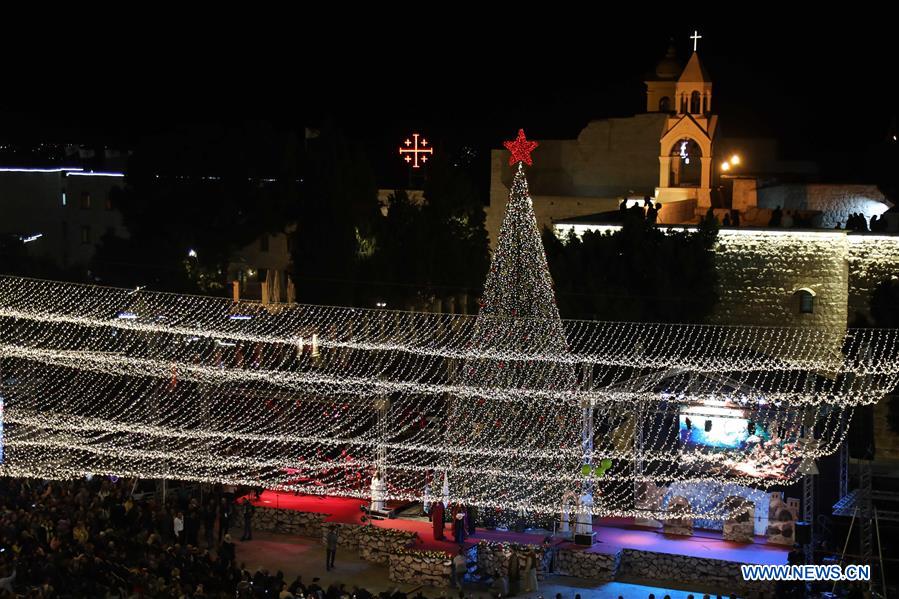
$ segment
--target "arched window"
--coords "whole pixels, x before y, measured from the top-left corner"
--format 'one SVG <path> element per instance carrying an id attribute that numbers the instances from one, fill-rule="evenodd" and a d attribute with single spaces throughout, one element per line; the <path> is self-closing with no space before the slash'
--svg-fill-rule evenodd
<path id="1" fill-rule="evenodd" d="M 700 114 L 702 109 L 701 104 L 701 94 L 697 91 L 693 91 L 690 97 L 690 114 Z"/>
<path id="2" fill-rule="evenodd" d="M 658 108 L 660 112 L 671 112 L 671 100 L 669 96 L 664 96 L 660 99 Z"/>
<path id="3" fill-rule="evenodd" d="M 797 299 L 798 312 L 801 314 L 813 314 L 815 306 L 815 294 L 812 290 L 805 288 L 797 290 L 794 295 Z"/>

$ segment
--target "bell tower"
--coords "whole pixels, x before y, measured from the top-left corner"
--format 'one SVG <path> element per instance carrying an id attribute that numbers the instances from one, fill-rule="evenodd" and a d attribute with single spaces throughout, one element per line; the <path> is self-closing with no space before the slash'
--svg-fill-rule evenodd
<path id="1" fill-rule="evenodd" d="M 694 51 L 686 65 L 673 83 L 674 102 L 660 140 L 660 164 L 659 185 L 656 191 L 657 201 L 664 202 L 696 199 L 696 213 L 702 214 L 711 206 L 714 139 L 717 131 L 717 115 L 712 114 L 712 81 L 700 59 L 697 48 L 699 33 L 693 32 Z"/>

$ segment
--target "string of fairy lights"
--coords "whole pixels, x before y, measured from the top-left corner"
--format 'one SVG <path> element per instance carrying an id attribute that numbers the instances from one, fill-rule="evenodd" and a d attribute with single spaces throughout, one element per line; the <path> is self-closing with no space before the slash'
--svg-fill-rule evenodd
<path id="1" fill-rule="evenodd" d="M 595 498 L 591 511 L 599 515 L 648 515 L 640 496 L 642 486 L 693 482 L 764 487 L 795 481 L 808 461 L 834 452 L 845 438 L 854 406 L 874 403 L 899 384 L 899 331 L 853 329 L 841 334 L 816 328 L 735 327 L 561 320 L 520 160 L 478 316 L 416 313 L 291 304 L 270 304 L 0 276 L 0 396 L 3 402 L 3 474 L 60 478 L 91 473 L 256 485 L 313 493 L 367 497 L 375 470 L 387 481 L 388 499 L 420 500 L 426 483 L 436 492 L 446 478 L 450 501 L 529 513 L 557 512 L 564 496 L 591 484 Z M 713 421 L 742 423 L 753 442 L 737 447 L 691 444 L 684 437 Z M 723 504 L 711 501 L 683 517 L 723 518 Z M 599 475 L 592 467 L 610 461 Z"/>

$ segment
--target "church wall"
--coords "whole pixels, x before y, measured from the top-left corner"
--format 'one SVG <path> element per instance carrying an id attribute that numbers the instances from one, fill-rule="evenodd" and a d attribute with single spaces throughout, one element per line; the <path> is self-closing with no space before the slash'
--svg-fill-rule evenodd
<path id="1" fill-rule="evenodd" d="M 617 209 L 619 199 L 626 195 L 637 196 L 652 195 L 658 182 L 658 143 L 667 119 L 667 114 L 656 113 L 590 122 L 575 140 L 542 140 L 534 153 L 534 165 L 527 168 L 528 184 L 539 226 L 550 226 L 553 220 Z M 508 151 L 494 150 L 491 157 L 491 177 L 490 204 L 486 210 L 486 226 L 492 245 L 497 237 L 514 172 L 508 164 Z"/>
<path id="2" fill-rule="evenodd" d="M 840 334 L 850 324 L 855 314 L 870 315 L 869 304 L 871 295 L 879 283 L 892 277 L 899 277 L 899 235 L 852 233 L 842 230 L 752 229 L 720 229 L 716 257 L 716 265 L 719 278 L 719 302 L 711 321 L 717 324 L 737 325 L 829 327 Z M 555 224 L 555 232 L 564 238 L 572 228 L 578 236 L 589 230 L 618 230 L 618 225 L 566 224 Z M 815 294 L 813 314 L 800 314 L 796 290 L 809 289 Z"/>
<path id="3" fill-rule="evenodd" d="M 554 221 L 568 217 L 588 215 L 611 210 L 617 210 L 621 198 L 615 197 L 608 198 L 538 195 L 533 194 L 533 187 L 529 185 L 535 214 L 539 228 L 551 227 Z M 508 162 L 502 152 L 493 152 L 493 178 L 491 188 L 491 204 L 485 209 L 486 215 L 485 226 L 489 236 L 491 248 L 495 247 L 509 194 L 509 186 L 496 176 L 502 166 L 496 163 Z"/>
<path id="4" fill-rule="evenodd" d="M 721 230 L 716 255 L 717 270 L 719 278 L 719 301 L 712 319 L 713 323 L 771 326 L 827 327 L 833 330 L 836 336 L 842 336 L 848 316 L 848 244 L 846 232 L 832 231 L 794 231 L 755 229 Z M 796 291 L 809 288 L 814 294 L 814 314 L 800 314 Z"/>
<path id="5" fill-rule="evenodd" d="M 868 219 L 875 214 L 882 214 L 889 206 L 885 197 L 875 185 L 839 184 L 786 184 L 767 187 L 759 186 L 757 190 L 758 207 L 773 209 L 778 206 L 788 210 L 816 210 L 822 212 L 820 227 L 830 229 L 839 224 L 844 225 L 850 213 L 863 213 Z"/>
<path id="6" fill-rule="evenodd" d="M 849 235 L 849 259 L 850 267 L 849 290 L 849 315 L 851 320 L 856 314 L 870 316 L 869 304 L 871 295 L 878 284 L 887 279 L 899 276 L 899 236 L 892 236 L 862 233 Z"/>
<path id="7" fill-rule="evenodd" d="M 716 268 L 719 278 L 719 301 L 710 320 L 715 324 L 761 326 L 826 327 L 832 329 L 837 338 L 843 335 L 849 314 L 850 296 L 850 243 L 861 244 L 845 231 L 821 231 L 745 228 L 741 229 L 721 229 L 716 250 Z M 882 259 L 866 261 L 868 272 L 882 271 L 890 261 L 899 267 L 899 236 L 884 249 Z M 564 237 L 572 228 L 577 235 L 589 230 L 618 230 L 618 225 L 559 224 L 554 227 L 557 234 Z M 801 289 L 809 289 L 815 296 L 813 314 L 801 314 L 797 293 Z M 855 276 L 858 293 L 862 293 L 866 277 Z M 855 259 L 855 268 L 861 267 L 863 261 Z M 858 247 L 855 254 L 864 254 L 866 250 Z M 696 228 L 689 227 L 670 227 L 675 230 Z"/>
<path id="8" fill-rule="evenodd" d="M 870 317 L 870 296 L 879 283 L 890 278 L 899 276 L 899 236 L 891 236 L 859 233 L 849 235 L 850 288 L 849 293 L 849 309 L 850 321 L 858 314 Z M 899 434 L 890 430 L 888 422 L 889 398 L 885 398 L 875 406 L 874 427 L 876 454 L 877 459 L 899 459 Z"/>

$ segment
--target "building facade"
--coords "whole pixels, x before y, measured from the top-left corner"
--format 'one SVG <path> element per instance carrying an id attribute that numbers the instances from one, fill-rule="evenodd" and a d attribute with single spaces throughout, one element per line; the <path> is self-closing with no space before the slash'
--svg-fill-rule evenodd
<path id="1" fill-rule="evenodd" d="M 48 260 L 61 269 L 85 267 L 89 264 L 102 237 L 108 233 L 127 238 L 128 232 L 123 225 L 120 213 L 113 208 L 111 196 L 124 184 L 124 175 L 120 173 L 86 171 L 80 168 L 10 168 L 0 168 L 0 207 L 3 216 L 0 220 L 0 234 L 15 236 L 25 242 L 30 255 Z"/>

